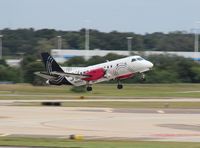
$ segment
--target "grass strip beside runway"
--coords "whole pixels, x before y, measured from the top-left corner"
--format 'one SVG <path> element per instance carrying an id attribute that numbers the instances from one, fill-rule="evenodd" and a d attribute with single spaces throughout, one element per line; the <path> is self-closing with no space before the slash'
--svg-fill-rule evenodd
<path id="1" fill-rule="evenodd" d="M 131 109 L 138 108 L 151 108 L 168 109 L 199 109 L 200 107 L 200 102 L 113 102 L 115 101 L 109 102 L 110 101 L 102 102 L 83 102 L 79 101 L 81 102 L 68 102 L 62 103 L 61 107 L 90 107 L 107 108 L 133 108 Z M 15 106 L 42 106 L 41 103 L 33 102 L 35 103 L 23 102 L 25 103 L 19 103 L 13 105 Z"/>
<path id="2" fill-rule="evenodd" d="M 103 148 L 113 148 L 111 147 L 118 148 L 147 148 L 145 147 L 152 148 L 179 148 L 177 147 L 186 148 L 198 148 L 200 147 L 200 143 L 184 142 L 154 142 L 146 141 L 148 142 L 138 141 L 117 141 L 93 140 L 86 140 L 76 141 L 64 139 L 46 138 L 35 138 L 7 137 L 0 137 L 0 145 L 3 146 L 29 146 L 48 147 L 52 147 L 57 148 L 55 147 L 70 148 Z"/>
<path id="3" fill-rule="evenodd" d="M 174 108 L 195 109 L 199 109 L 200 107 L 200 102 L 172 102 L 168 103 L 160 102 L 67 102 L 62 104 L 64 105 L 62 106 L 67 107 L 97 107 L 114 108 L 158 108 L 162 109 L 167 108 Z"/>
<path id="4" fill-rule="evenodd" d="M 200 98 L 200 84 L 124 84 L 124 88 L 123 90 L 119 90 L 116 88 L 116 84 L 97 84 L 93 86 L 93 91 L 91 92 L 86 92 L 76 93 L 71 91 L 72 86 L 50 86 L 52 87 L 44 86 L 45 87 L 34 86 L 27 84 L 17 84 L 7 85 L 3 84 L 1 85 L 0 86 L 0 99 L 69 99 L 76 98 L 81 96 L 90 97 L 94 96 L 94 100 L 96 96 L 104 96 L 131 97 L 161 97 L 159 98 L 166 97 L 177 97 L 181 98 L 182 97 L 186 98 L 187 97 L 196 98 Z"/>

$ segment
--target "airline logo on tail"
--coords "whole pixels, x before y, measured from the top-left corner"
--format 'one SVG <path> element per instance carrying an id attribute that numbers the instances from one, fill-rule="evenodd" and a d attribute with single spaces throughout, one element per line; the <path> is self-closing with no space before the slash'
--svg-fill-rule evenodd
<path id="1" fill-rule="evenodd" d="M 46 69 L 49 74 L 51 74 L 52 70 L 52 64 L 54 60 L 51 56 L 48 56 L 47 60 L 45 66 L 46 64 Z"/>

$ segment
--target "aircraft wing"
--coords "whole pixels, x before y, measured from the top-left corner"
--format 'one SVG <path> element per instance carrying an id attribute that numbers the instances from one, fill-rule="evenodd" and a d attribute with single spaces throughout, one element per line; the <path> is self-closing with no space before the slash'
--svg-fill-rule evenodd
<path id="1" fill-rule="evenodd" d="M 54 71 L 56 72 L 51 72 L 52 75 L 63 76 L 71 77 L 83 79 L 85 78 L 89 78 L 92 76 L 88 75 L 83 74 L 85 75 L 81 74 L 69 73 L 62 72 L 58 72 Z"/>

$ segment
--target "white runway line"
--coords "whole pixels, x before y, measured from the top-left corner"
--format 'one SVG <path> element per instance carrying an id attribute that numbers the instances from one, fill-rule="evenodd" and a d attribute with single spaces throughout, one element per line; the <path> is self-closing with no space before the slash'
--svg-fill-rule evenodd
<path id="1" fill-rule="evenodd" d="M 112 108 L 108 108 L 104 110 L 105 112 L 112 113 L 113 111 L 113 109 Z"/>
<path id="2" fill-rule="evenodd" d="M 32 103 L 49 102 L 200 102 L 200 99 L 196 98 L 177 98 L 175 99 L 86 99 L 82 100 L 78 99 L 69 99 L 61 100 L 63 99 L 55 100 L 57 99 L 45 100 L 0 100 L 0 103 Z"/>
<path id="3" fill-rule="evenodd" d="M 200 93 L 200 91 L 183 91 L 181 92 L 173 92 L 176 93 Z"/>
<path id="4" fill-rule="evenodd" d="M 10 135 L 12 134 L 0 134 L 0 137 L 5 137 Z"/>
<path id="5" fill-rule="evenodd" d="M 158 113 L 162 114 L 166 113 L 162 110 L 157 110 Z"/>

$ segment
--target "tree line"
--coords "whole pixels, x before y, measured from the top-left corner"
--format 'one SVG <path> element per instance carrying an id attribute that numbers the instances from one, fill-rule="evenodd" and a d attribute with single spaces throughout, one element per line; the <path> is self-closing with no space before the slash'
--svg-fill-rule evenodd
<path id="1" fill-rule="evenodd" d="M 44 67 L 41 61 L 38 61 L 41 52 L 49 52 L 50 49 L 57 48 L 57 36 L 62 36 L 63 48 L 76 49 L 83 49 L 85 40 L 85 29 L 81 29 L 80 31 L 62 31 L 51 29 L 47 29 L 35 30 L 31 28 L 29 29 L 19 29 L 15 30 L 7 29 L 0 30 L 1 34 L 3 34 L 3 52 L 4 58 L 11 57 L 20 56 L 24 53 L 23 60 L 20 68 L 14 68 L 10 67 L 5 63 L 5 59 L 0 60 L 0 81 L 25 82 L 41 85 L 43 81 L 34 75 L 34 71 L 44 71 Z M 101 32 L 97 30 L 90 30 L 90 48 L 93 49 L 116 50 L 127 50 L 127 41 L 126 37 L 133 37 L 133 41 L 132 44 L 133 50 L 142 51 L 146 50 L 159 51 L 193 51 L 194 35 L 189 33 L 177 31 L 176 32 L 164 33 L 159 32 L 141 35 L 142 34 L 136 34 L 132 32 L 119 32 L 115 31 L 109 32 Z M 180 82 L 189 83 L 196 83 L 200 82 L 200 72 L 199 63 L 195 62 L 192 60 L 181 57 L 168 55 L 152 55 L 144 58 L 146 58 L 154 63 L 154 69 L 147 74 L 147 81 L 144 83 L 182 83 Z M 122 57 L 121 55 L 109 54 L 104 57 L 95 56 L 86 61 L 83 57 L 75 57 L 62 64 L 66 66 L 87 66 L 104 62 L 107 60 L 114 60 Z M 126 82 L 140 83 L 139 78 L 137 77 Z"/>
<path id="2" fill-rule="evenodd" d="M 141 51 L 147 50 L 152 51 L 193 51 L 194 41 L 194 35 L 190 33 L 178 31 L 167 33 L 157 32 L 149 34 L 143 34 L 145 35 L 138 34 L 131 32 L 119 32 L 115 31 L 109 32 L 101 32 L 97 30 L 90 30 L 90 50 L 96 49 L 109 50 L 127 50 L 127 37 L 133 37 L 132 42 L 133 52 L 134 50 Z M 39 57 L 39 53 L 44 51 L 48 51 L 51 49 L 57 48 L 57 36 L 62 36 L 62 48 L 71 49 L 84 49 L 85 39 L 85 28 L 78 31 L 63 31 L 51 29 L 47 29 L 35 30 L 33 28 L 27 29 L 20 29 L 12 30 L 7 28 L 7 29 L 0 30 L 0 32 L 3 36 L 3 55 L 7 56 L 11 56 L 16 55 L 20 53 L 30 54 L 35 55 Z"/>
<path id="3" fill-rule="evenodd" d="M 199 83 L 200 81 L 200 67 L 199 63 L 196 62 L 191 59 L 189 59 L 181 57 L 169 55 L 150 55 L 152 56 L 144 57 L 154 63 L 154 65 L 153 70 L 149 71 L 146 75 L 146 81 L 142 83 Z M 37 60 L 39 59 L 35 56 L 31 56 L 29 55 L 24 58 L 21 64 L 23 66 L 20 68 L 12 68 L 7 65 L 4 60 L 0 60 L 0 81 L 10 81 L 18 83 L 19 82 L 27 83 L 31 83 L 35 85 L 42 85 L 46 81 L 34 75 L 34 72 L 39 71 L 45 71 L 44 64 L 40 61 Z M 104 57 L 97 56 L 93 57 L 92 57 L 88 60 L 86 60 L 82 57 L 76 57 L 72 58 L 65 62 L 62 66 L 87 66 L 96 64 L 104 62 L 107 60 L 112 60 L 121 58 L 124 56 L 113 54 L 109 54 Z M 124 79 L 124 83 L 141 83 L 139 75 L 135 75 L 137 76 L 131 79 L 125 80 Z M 112 81 L 109 83 L 111 83 L 116 81 Z"/>

